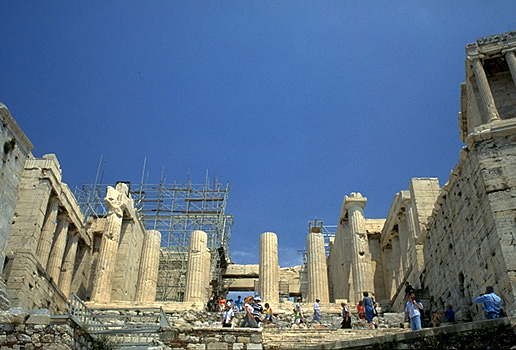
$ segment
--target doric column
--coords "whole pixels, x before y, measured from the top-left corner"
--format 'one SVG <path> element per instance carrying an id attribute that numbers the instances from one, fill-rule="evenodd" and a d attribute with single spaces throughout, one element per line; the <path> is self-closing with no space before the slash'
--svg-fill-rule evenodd
<path id="1" fill-rule="evenodd" d="M 36 253 L 39 258 L 41 264 L 44 268 L 47 265 L 52 244 L 54 233 L 56 229 L 56 217 L 57 219 L 59 201 L 57 197 L 52 196 L 49 201 L 47 208 L 43 225 L 40 238 L 38 242 Z"/>
<path id="2" fill-rule="evenodd" d="M 353 302 L 360 300 L 363 291 L 373 292 L 373 286 L 371 277 L 372 273 L 370 266 L 370 256 L 368 239 L 365 227 L 365 220 L 363 212 L 367 199 L 363 197 L 360 193 L 351 193 L 350 197 L 345 196 L 345 206 L 348 212 L 351 234 L 352 266 L 354 293 L 354 298 Z"/>
<path id="3" fill-rule="evenodd" d="M 203 295 L 206 288 L 205 284 L 206 282 L 206 269 L 209 269 L 209 266 L 205 266 L 205 253 L 207 250 L 207 235 L 204 231 L 196 230 L 191 233 L 190 238 L 186 276 L 186 284 L 185 288 L 184 301 L 190 303 L 199 303 L 204 302 Z"/>
<path id="4" fill-rule="evenodd" d="M 329 294 L 327 270 L 326 255 L 324 244 L 324 238 L 322 234 L 317 232 L 311 232 L 307 237 L 307 262 L 308 284 L 307 302 L 314 302 L 317 298 L 323 303 L 329 303 Z"/>
<path id="5" fill-rule="evenodd" d="M 407 201 L 405 202 L 404 202 L 406 210 L 406 215 L 408 227 L 409 235 L 409 240 L 410 244 L 412 244 L 418 236 L 417 229 L 414 218 L 415 214 L 413 206 L 412 201 Z"/>
<path id="6" fill-rule="evenodd" d="M 75 230 L 69 233 L 65 251 L 58 285 L 61 290 L 63 294 L 69 297 L 72 278 L 77 250 L 79 236 L 77 231 Z"/>
<path id="7" fill-rule="evenodd" d="M 477 83 L 484 109 L 487 114 L 487 122 L 495 121 L 500 119 L 490 87 L 483 66 L 481 59 L 485 56 L 481 55 L 482 54 L 474 56 L 468 56 L 468 59 L 472 62 L 473 70 L 474 68 L 475 78 Z"/>
<path id="8" fill-rule="evenodd" d="M 259 292 L 263 301 L 274 304 L 279 303 L 279 276 L 278 253 L 277 235 L 272 232 L 266 232 L 261 234 L 260 239 L 259 266 Z"/>
<path id="9" fill-rule="evenodd" d="M 146 232 L 143 244 L 139 270 L 138 280 L 136 294 L 136 302 L 154 302 L 156 295 L 159 260 L 160 249 L 161 233 L 156 230 L 150 230 Z"/>
<path id="10" fill-rule="evenodd" d="M 95 274 L 93 280 L 93 286 L 91 296 L 91 301 L 102 303 L 106 303 L 111 300 L 112 278 L 113 272 L 116 264 L 116 260 L 122 224 L 123 216 L 122 202 L 120 199 L 122 194 L 112 187 L 108 187 L 105 201 L 109 210 L 103 232 Z"/>
<path id="11" fill-rule="evenodd" d="M 400 243 L 399 236 L 396 236 L 391 239 L 392 245 L 392 263 L 394 275 L 393 273 L 393 279 L 392 288 L 394 293 L 396 292 L 399 285 L 401 281 L 400 272 L 401 274 L 401 268 Z"/>
<path id="12" fill-rule="evenodd" d="M 516 52 L 516 47 L 512 47 L 514 48 L 507 49 L 502 51 L 505 55 L 510 71 L 513 80 L 516 86 L 516 55 L 515 50 Z"/>
<path id="13" fill-rule="evenodd" d="M 204 281 L 203 283 L 204 289 L 202 292 L 202 296 L 203 300 L 207 300 L 210 296 L 211 271 L 211 256 L 210 252 L 207 248 L 206 250 L 203 254 L 203 265 L 207 267 L 205 268 L 204 273 Z"/>
<path id="14" fill-rule="evenodd" d="M 66 243 L 66 238 L 68 231 L 69 219 L 66 213 L 62 213 L 58 215 L 58 222 L 56 231 L 54 236 L 54 240 L 46 270 L 49 275 L 54 281 L 57 285 L 59 280 L 62 262 L 63 262 L 63 254 L 65 249 Z"/>
<path id="15" fill-rule="evenodd" d="M 399 241 L 400 245 L 401 273 L 401 278 L 405 278 L 405 272 L 409 270 L 410 265 L 408 260 L 409 248 L 409 235 L 408 224 L 406 219 L 406 215 L 402 215 L 398 217 L 398 223 Z"/>

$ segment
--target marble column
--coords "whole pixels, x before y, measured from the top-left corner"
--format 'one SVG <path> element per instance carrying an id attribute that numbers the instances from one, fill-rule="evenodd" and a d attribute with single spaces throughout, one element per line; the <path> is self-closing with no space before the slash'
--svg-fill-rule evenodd
<path id="1" fill-rule="evenodd" d="M 481 99 L 484 109 L 487 114 L 487 122 L 495 121 L 500 119 L 495 103 L 494 98 L 491 91 L 487 77 L 485 73 L 481 59 L 484 55 L 479 55 L 475 56 L 468 56 L 468 58 L 472 63 L 473 68 Z"/>
<path id="2" fill-rule="evenodd" d="M 107 303 L 111 301 L 112 279 L 115 266 L 120 237 L 123 218 L 123 210 L 121 198 L 122 194 L 114 188 L 109 186 L 107 190 L 107 194 L 105 201 L 109 211 L 107 215 L 101 242 L 93 283 L 91 298 L 92 301 L 100 303 Z"/>
<path id="3" fill-rule="evenodd" d="M 413 204 L 411 200 L 408 200 L 403 202 L 405 204 L 406 212 L 406 217 L 408 226 L 409 236 L 409 240 L 410 244 L 414 243 L 418 236 L 417 230 L 415 222 L 415 213 Z"/>
<path id="4" fill-rule="evenodd" d="M 207 248 L 206 250 L 203 254 L 203 265 L 206 267 L 204 271 L 204 280 L 203 284 L 204 288 L 202 292 L 202 296 L 203 300 L 208 300 L 210 296 L 211 270 L 211 256 L 210 252 Z"/>
<path id="5" fill-rule="evenodd" d="M 401 270 L 401 264 L 400 247 L 400 243 L 399 236 L 394 236 L 396 237 L 392 237 L 392 260 L 393 272 L 394 272 L 393 276 L 392 289 L 395 294 L 401 281 L 401 276 L 400 278 Z"/>
<path id="6" fill-rule="evenodd" d="M 75 230 L 68 234 L 68 238 L 65 251 L 58 284 L 59 287 L 65 296 L 69 297 L 72 278 L 77 250 L 79 236 L 78 232 Z"/>
<path id="7" fill-rule="evenodd" d="M 515 85 L 516 85 L 516 55 L 515 50 L 516 52 L 516 47 L 512 47 L 514 48 L 507 49 L 502 51 L 505 55 L 506 60 L 508 64 L 511 75 Z"/>
<path id="8" fill-rule="evenodd" d="M 46 269 L 48 274 L 57 285 L 59 280 L 63 259 L 63 255 L 65 250 L 67 234 L 68 234 L 69 219 L 66 213 L 62 213 L 58 215 L 58 222 L 50 255 Z"/>
<path id="9" fill-rule="evenodd" d="M 365 220 L 363 212 L 367 199 L 359 193 L 351 193 L 350 197 L 345 196 L 345 206 L 348 212 L 349 221 L 351 233 L 352 266 L 354 293 L 354 303 L 361 299 L 363 291 L 367 291 L 371 294 L 374 290 L 372 280 L 372 273 L 370 263 L 370 256 L 368 239 L 365 227 Z"/>
<path id="10" fill-rule="evenodd" d="M 161 233 L 156 230 L 148 230 L 145 234 L 142 250 L 139 271 L 136 294 L 136 302 L 155 302 L 159 262 L 160 249 Z"/>
<path id="11" fill-rule="evenodd" d="M 57 218 L 59 201 L 57 197 L 52 196 L 49 201 L 47 208 L 43 225 L 40 238 L 38 242 L 36 253 L 42 266 L 45 267 L 47 265 L 52 244 L 54 233 L 56 229 L 56 220 Z"/>
<path id="12" fill-rule="evenodd" d="M 329 303 L 329 294 L 326 255 L 324 244 L 324 238 L 322 234 L 317 232 L 311 232 L 307 237 L 307 263 L 308 285 L 307 302 L 315 302 L 316 299 L 320 299 L 320 302 L 325 303 Z"/>
<path id="13" fill-rule="evenodd" d="M 204 231 L 196 230 L 191 233 L 190 238 L 187 267 L 186 276 L 186 284 L 185 288 L 184 301 L 188 303 L 200 303 L 204 302 L 203 297 L 204 291 L 206 288 L 205 284 L 206 282 L 206 269 L 209 269 L 209 266 L 205 266 L 205 253 L 207 249 L 207 235 Z"/>
<path id="14" fill-rule="evenodd" d="M 261 234 L 260 239 L 259 266 L 259 291 L 262 301 L 274 304 L 279 303 L 279 275 L 278 252 L 278 246 L 276 233 L 271 232 L 266 232 Z"/>
<path id="15" fill-rule="evenodd" d="M 409 233 L 408 224 L 406 218 L 407 217 L 403 214 L 398 217 L 398 227 L 400 247 L 401 269 L 401 278 L 404 279 L 406 273 L 409 269 L 410 265 L 408 260 L 409 252 Z"/>

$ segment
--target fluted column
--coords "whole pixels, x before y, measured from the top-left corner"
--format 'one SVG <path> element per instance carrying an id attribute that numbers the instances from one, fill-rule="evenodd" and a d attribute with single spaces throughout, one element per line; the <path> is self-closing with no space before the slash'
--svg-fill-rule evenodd
<path id="1" fill-rule="evenodd" d="M 279 276 L 278 253 L 277 235 L 272 232 L 266 232 L 261 234 L 260 239 L 259 268 L 259 292 L 263 301 L 266 302 L 275 304 L 279 303 Z"/>
<path id="2" fill-rule="evenodd" d="M 58 285 L 61 290 L 65 296 L 69 297 L 72 278 L 77 250 L 79 236 L 77 231 L 72 231 L 68 236 L 68 240 L 66 246 Z"/>
<path id="3" fill-rule="evenodd" d="M 207 248 L 206 250 L 203 254 L 203 265 L 206 267 L 204 271 L 204 280 L 203 284 L 204 288 L 202 292 L 202 296 L 203 300 L 208 300 L 210 296 L 211 269 L 211 256 L 210 252 Z"/>
<path id="4" fill-rule="evenodd" d="M 472 63 L 473 68 L 474 72 L 484 109 L 487 114 L 487 122 L 495 121 L 500 119 L 490 87 L 488 81 L 487 77 L 485 73 L 481 59 L 485 56 L 482 55 L 478 55 L 474 56 L 468 56 L 468 58 Z"/>
<path id="5" fill-rule="evenodd" d="M 54 240 L 46 270 L 49 275 L 54 281 L 57 285 L 59 280 L 61 268 L 63 260 L 63 255 L 66 245 L 66 238 L 68 231 L 69 219 L 66 213 L 62 213 L 58 215 L 58 222 L 56 231 L 54 236 Z"/>
<path id="6" fill-rule="evenodd" d="M 186 284 L 185 288 L 184 301 L 190 303 L 197 303 L 204 302 L 203 297 L 203 293 L 206 288 L 206 269 L 209 270 L 209 266 L 206 266 L 205 257 L 205 253 L 207 250 L 207 235 L 204 231 L 196 230 L 191 233 L 190 238 L 186 276 Z"/>
<path id="7" fill-rule="evenodd" d="M 393 273 L 394 271 L 393 277 L 393 281 L 392 286 L 394 294 L 395 293 L 401 281 L 400 275 L 401 271 L 401 267 L 400 244 L 399 236 L 394 236 L 396 237 L 392 237 L 391 241 L 392 245 L 392 259 Z"/>
<path id="8" fill-rule="evenodd" d="M 112 278 L 113 273 L 116 263 L 116 259 L 119 243 L 123 217 L 123 212 L 122 203 L 120 199 L 121 193 L 112 187 L 108 187 L 107 194 L 105 201 L 109 210 L 103 232 L 95 274 L 93 280 L 93 286 L 91 296 L 91 301 L 102 303 L 106 303 L 111 300 Z"/>
<path id="9" fill-rule="evenodd" d="M 353 302 L 357 302 L 361 297 L 363 291 L 373 292 L 373 286 L 371 276 L 372 272 L 370 266 L 370 256 L 368 239 L 365 227 L 365 220 L 363 212 L 367 199 L 363 197 L 360 193 L 351 193 L 350 197 L 345 196 L 345 205 L 348 212 L 351 233 L 352 237 L 351 241 L 352 255 L 352 266 L 354 293 L 354 298 Z"/>
<path id="10" fill-rule="evenodd" d="M 321 303 L 329 303 L 329 294 L 326 255 L 324 244 L 324 238 L 322 234 L 317 232 L 311 232 L 307 237 L 307 262 L 308 284 L 307 302 L 313 302 L 319 298 Z"/>
<path id="11" fill-rule="evenodd" d="M 57 197 L 52 196 L 49 201 L 47 208 L 43 225 L 40 238 L 39 239 L 36 254 L 39 258 L 41 264 L 44 268 L 47 265 L 52 244 L 54 233 L 56 230 L 56 217 L 57 219 L 59 201 Z"/>
<path id="12" fill-rule="evenodd" d="M 516 85 L 516 55 L 515 50 L 516 52 L 516 46 L 512 48 L 501 51 L 505 54 L 506 60 L 508 64 L 511 75 L 515 85 Z"/>
<path id="13" fill-rule="evenodd" d="M 158 230 L 151 230 L 146 231 L 142 249 L 136 293 L 136 301 L 141 302 L 154 302 L 156 295 L 159 261 L 161 234 Z"/>
<path id="14" fill-rule="evenodd" d="M 409 241 L 411 245 L 414 242 L 418 235 L 414 218 L 415 214 L 412 202 L 410 201 L 406 201 L 408 202 L 403 202 L 405 203 L 406 213 L 407 222 L 409 234 Z"/>

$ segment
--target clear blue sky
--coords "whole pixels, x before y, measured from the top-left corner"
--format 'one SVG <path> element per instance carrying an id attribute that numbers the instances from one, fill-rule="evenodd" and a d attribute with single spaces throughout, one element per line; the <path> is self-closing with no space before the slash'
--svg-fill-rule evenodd
<path id="1" fill-rule="evenodd" d="M 281 266 L 288 266 L 301 262 L 297 250 L 304 249 L 309 220 L 317 219 L 336 225 L 343 196 L 357 190 L 369 199 L 365 210 L 366 218 L 385 218 L 395 193 L 408 188 L 410 177 L 439 177 L 441 185 L 445 183 L 462 147 L 458 133 L 459 85 L 464 79 L 464 46 L 480 37 L 516 29 L 516 1 L 211 1 L 0 1 L 0 97 L 34 145 L 34 156 L 55 152 L 63 170 L 63 179 L 72 187 L 94 181 L 101 154 L 106 161 L 104 183 L 126 180 L 139 182 L 145 156 L 150 182 L 158 182 L 162 166 L 168 181 L 186 182 L 188 170 L 194 182 L 203 182 L 207 170 L 231 186 L 227 212 L 235 216 L 231 246 L 235 263 L 258 263 L 258 243 L 261 232 L 272 231 L 278 234 Z"/>

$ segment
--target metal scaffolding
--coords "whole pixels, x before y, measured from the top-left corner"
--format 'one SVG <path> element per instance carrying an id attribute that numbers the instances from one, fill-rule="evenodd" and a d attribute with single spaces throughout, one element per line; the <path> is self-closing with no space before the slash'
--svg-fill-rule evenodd
<path id="1" fill-rule="evenodd" d="M 326 256 L 328 256 L 330 247 L 330 240 L 334 239 L 337 229 L 337 225 L 323 225 L 323 221 L 319 221 L 316 217 L 315 220 L 308 222 L 308 234 L 315 232 L 321 233 L 324 237 L 325 247 Z M 303 264 L 306 265 L 307 261 L 306 249 L 296 251 L 303 256 Z"/>
<path id="2" fill-rule="evenodd" d="M 207 175 L 204 183 L 195 184 L 188 178 L 186 184 L 167 184 L 162 170 L 160 184 L 149 184 L 143 183 L 143 175 L 140 184 L 132 187 L 130 192 L 146 230 L 157 230 L 161 232 L 161 252 L 158 279 L 158 287 L 156 299 L 166 301 L 182 301 L 184 290 L 190 233 L 195 230 L 201 230 L 207 233 L 208 245 L 211 255 L 211 268 L 212 284 L 217 287 L 220 277 L 219 270 L 224 267 L 230 261 L 229 244 L 233 222 L 233 216 L 225 214 L 229 193 L 229 183 L 224 187 L 215 180 L 211 185 Z M 86 218 L 89 216 L 100 217 L 108 213 L 103 198 L 106 192 L 107 185 L 98 184 L 83 184 L 81 188 L 76 188 L 75 195 Z"/>

